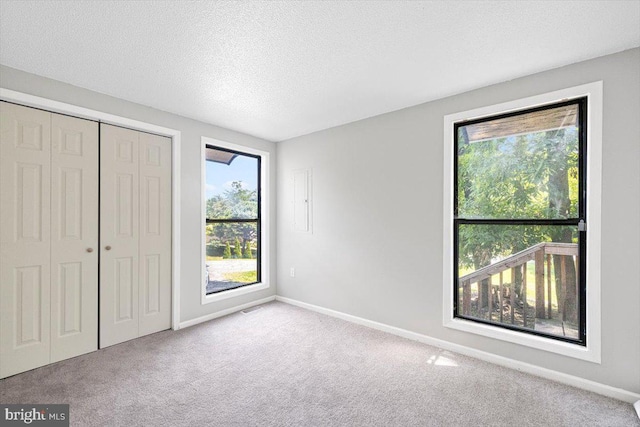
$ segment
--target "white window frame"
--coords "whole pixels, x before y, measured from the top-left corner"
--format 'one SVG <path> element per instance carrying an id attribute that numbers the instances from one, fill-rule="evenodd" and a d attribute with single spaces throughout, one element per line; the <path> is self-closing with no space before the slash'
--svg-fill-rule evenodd
<path id="1" fill-rule="evenodd" d="M 602 168 L 602 81 L 583 85 L 499 104 L 448 115 L 444 116 L 444 180 L 443 205 L 443 325 L 448 328 L 492 338 L 596 363 L 601 363 L 601 208 Z M 587 97 L 587 222 L 586 290 L 587 295 L 586 308 L 586 346 L 561 341 L 471 321 L 454 317 L 453 284 L 454 243 L 453 224 L 454 170 L 453 166 L 454 146 L 454 123 L 474 119 L 547 105 L 585 96 Z"/>
<path id="2" fill-rule="evenodd" d="M 270 257 L 269 249 L 270 245 L 269 209 L 270 203 L 270 170 L 269 153 L 265 151 L 203 136 L 201 140 L 201 245 L 202 270 L 200 283 L 201 289 L 201 301 L 203 305 L 259 291 L 270 287 L 269 261 Z M 214 146 L 261 157 L 260 184 L 261 203 L 260 228 L 261 232 L 260 239 L 261 281 L 254 284 L 244 286 L 207 295 L 204 284 L 206 267 L 206 236 L 204 231 L 206 226 L 206 149 L 207 145 Z"/>

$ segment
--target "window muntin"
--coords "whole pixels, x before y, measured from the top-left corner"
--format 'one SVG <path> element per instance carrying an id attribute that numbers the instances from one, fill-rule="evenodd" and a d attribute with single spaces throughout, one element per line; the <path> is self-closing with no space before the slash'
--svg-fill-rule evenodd
<path id="1" fill-rule="evenodd" d="M 207 145 L 205 150 L 206 158 L 206 185 L 205 189 L 206 209 L 205 241 L 206 253 L 206 294 L 209 295 L 261 282 L 261 196 L 260 191 L 261 157 L 224 148 Z"/>
<path id="2" fill-rule="evenodd" d="M 454 160 L 454 317 L 586 345 L 586 287 L 585 278 L 586 240 L 582 225 L 586 222 L 586 97 L 557 104 L 454 124 L 455 151 Z"/>

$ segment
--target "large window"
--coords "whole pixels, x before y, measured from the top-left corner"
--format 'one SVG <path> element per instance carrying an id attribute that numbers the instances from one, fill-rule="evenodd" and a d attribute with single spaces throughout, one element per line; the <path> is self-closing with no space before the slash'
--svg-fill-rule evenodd
<path id="1" fill-rule="evenodd" d="M 444 116 L 443 261 L 443 323 L 445 327 L 597 363 L 601 360 L 601 167 L 602 153 L 602 81 L 452 114 Z"/>
<path id="2" fill-rule="evenodd" d="M 546 106 L 462 122 L 454 124 L 455 146 L 454 169 L 455 173 L 454 192 L 454 316 L 460 318 L 567 341 L 582 345 L 586 344 L 585 328 L 586 288 L 585 261 L 586 245 L 586 97 Z"/>
<path id="3" fill-rule="evenodd" d="M 205 174 L 206 178 L 205 195 L 206 204 L 205 209 L 206 220 L 205 229 L 205 249 L 206 253 L 205 290 L 207 296 L 261 282 L 261 258 L 262 254 L 261 223 L 261 156 L 210 145 L 205 146 Z"/>

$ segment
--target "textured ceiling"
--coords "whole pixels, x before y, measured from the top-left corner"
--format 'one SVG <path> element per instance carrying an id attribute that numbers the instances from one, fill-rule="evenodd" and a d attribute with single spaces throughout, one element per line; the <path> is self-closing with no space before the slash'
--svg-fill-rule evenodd
<path id="1" fill-rule="evenodd" d="M 287 2 L 113 1 L 0 1 L 0 63 L 5 65 L 273 141 L 278 141 L 552 68 L 635 47 L 640 45 L 640 1 L 517 1 L 342 2 L 320 1 Z"/>

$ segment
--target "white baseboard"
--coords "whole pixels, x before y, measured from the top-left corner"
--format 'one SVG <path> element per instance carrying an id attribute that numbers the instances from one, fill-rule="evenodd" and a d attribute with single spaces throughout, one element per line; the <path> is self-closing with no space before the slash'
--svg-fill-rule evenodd
<path id="1" fill-rule="evenodd" d="M 276 296 L 276 300 L 331 316 L 357 324 L 375 329 L 420 342 L 440 348 L 509 368 L 568 385 L 627 402 L 632 404 L 640 399 L 640 394 L 617 388 L 571 375 L 500 356 L 475 349 L 406 330 L 333 310 L 281 296 Z"/>
<path id="2" fill-rule="evenodd" d="M 181 329 L 192 326 L 227 315 L 258 305 L 259 305 L 275 300 L 277 296 L 272 296 L 247 303 L 213 313 L 193 319 L 182 322 L 179 325 L 179 329 Z"/>

